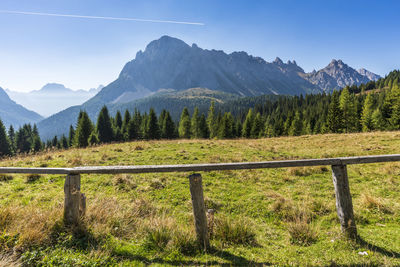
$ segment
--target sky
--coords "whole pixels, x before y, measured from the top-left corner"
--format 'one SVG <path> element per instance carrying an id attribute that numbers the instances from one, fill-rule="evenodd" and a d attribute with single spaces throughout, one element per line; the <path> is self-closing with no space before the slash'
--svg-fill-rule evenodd
<path id="1" fill-rule="evenodd" d="M 400 1 L 340 0 L 305 0 L 301 1 L 289 0 L 245 0 L 241 1 L 227 0 L 146 0 L 140 1 L 128 0 L 0 0 L 0 87 L 16 91 L 38 90 L 47 83 L 54 82 L 61 83 L 74 90 L 95 88 L 101 84 L 106 85 L 117 78 L 125 63 L 135 58 L 137 51 L 144 50 L 148 43 L 165 35 L 176 37 L 190 44 L 195 43 L 201 48 L 222 50 L 228 53 L 235 51 L 245 51 L 252 55 L 261 57 L 268 61 L 272 61 L 279 56 L 283 61 L 294 60 L 307 72 L 325 67 L 333 58 L 342 60 L 356 69 L 363 67 L 382 76 L 394 69 L 400 69 L 400 20 L 398 16 Z M 27 14 L 26 12 L 68 15 L 77 16 L 51 16 Z M 92 16 L 97 17 L 128 18 L 124 19 L 88 18 Z M 10 13 L 5 11 L 22 12 L 26 13 Z M 191 22 L 189 23 L 170 23 L 175 22 Z"/>

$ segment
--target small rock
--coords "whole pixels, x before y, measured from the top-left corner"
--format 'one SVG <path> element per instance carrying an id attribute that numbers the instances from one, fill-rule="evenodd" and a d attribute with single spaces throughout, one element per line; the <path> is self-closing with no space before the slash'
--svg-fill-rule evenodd
<path id="1" fill-rule="evenodd" d="M 368 255 L 367 251 L 361 251 L 363 252 L 358 252 L 359 255 Z"/>

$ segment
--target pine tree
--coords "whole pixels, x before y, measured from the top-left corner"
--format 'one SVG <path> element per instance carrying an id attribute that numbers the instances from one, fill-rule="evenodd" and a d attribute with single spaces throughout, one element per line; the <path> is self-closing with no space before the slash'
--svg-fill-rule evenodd
<path id="1" fill-rule="evenodd" d="M 61 148 L 66 149 L 68 149 L 69 145 L 68 140 L 65 135 L 62 135 L 60 142 L 61 146 Z"/>
<path id="2" fill-rule="evenodd" d="M 16 152 L 15 143 L 16 140 L 15 131 L 12 125 L 11 124 L 8 131 L 8 135 L 10 144 L 11 154 L 14 154 Z"/>
<path id="3" fill-rule="evenodd" d="M 262 136 L 263 125 L 264 125 L 263 121 L 261 117 L 261 114 L 258 112 L 255 117 L 254 116 L 253 122 L 251 126 L 250 137 L 254 138 L 258 138 L 261 134 Z"/>
<path id="4" fill-rule="evenodd" d="M 199 125 L 199 132 L 200 136 L 198 137 L 203 138 L 207 138 L 209 137 L 209 133 L 206 119 L 204 114 L 202 114 L 200 118 Z"/>
<path id="5" fill-rule="evenodd" d="M 93 124 L 92 123 L 88 115 L 85 111 L 81 111 L 77 125 L 77 126 L 75 134 L 75 140 L 74 142 L 75 146 L 80 147 L 86 147 L 89 145 L 88 141 L 89 137 L 94 130 Z"/>
<path id="6" fill-rule="evenodd" d="M 288 134 L 291 136 L 297 136 L 301 135 L 303 128 L 303 123 L 301 115 L 299 111 L 296 111 L 295 115 L 293 119 L 290 127 L 289 130 Z"/>
<path id="7" fill-rule="evenodd" d="M 117 111 L 115 118 L 115 127 L 121 129 L 122 129 L 122 123 L 123 125 L 122 117 L 120 111 Z"/>
<path id="8" fill-rule="evenodd" d="M 113 141 L 113 133 L 112 126 L 108 110 L 106 106 L 103 106 L 98 116 L 97 125 L 97 130 L 98 136 L 100 143 L 107 143 Z"/>
<path id="9" fill-rule="evenodd" d="M 336 91 L 332 94 L 331 98 L 331 102 L 329 106 L 328 112 L 327 123 L 327 130 L 332 133 L 338 133 L 342 132 L 343 126 L 343 121 L 342 112 L 340 108 L 339 98 L 337 93 Z"/>
<path id="10" fill-rule="evenodd" d="M 222 116 L 221 124 L 220 124 L 218 137 L 222 139 L 228 138 L 232 138 L 233 136 L 233 118 L 230 112 L 226 113 L 225 112 L 223 118 Z"/>
<path id="11" fill-rule="evenodd" d="M 132 118 L 130 122 L 128 123 L 127 130 L 127 140 L 134 140 L 139 139 L 139 127 L 136 123 L 136 121 Z"/>
<path id="12" fill-rule="evenodd" d="M 248 112 L 245 120 L 243 124 L 242 132 L 242 136 L 248 138 L 252 137 L 251 136 L 251 130 L 253 125 L 254 117 L 252 109 L 250 108 Z"/>
<path id="13" fill-rule="evenodd" d="M 343 125 L 345 132 L 353 132 L 357 130 L 357 124 L 356 119 L 357 121 L 356 107 L 354 106 L 354 102 L 349 92 L 348 87 L 347 87 L 342 90 L 342 91 L 339 98 L 340 106 L 341 112 L 342 110 Z"/>
<path id="14" fill-rule="evenodd" d="M 210 138 L 213 138 L 217 136 L 217 128 L 215 114 L 215 103 L 216 102 L 212 101 L 208 112 L 207 118 L 207 122 L 209 134 Z"/>
<path id="15" fill-rule="evenodd" d="M 373 101 L 372 94 L 368 94 L 364 103 L 364 105 L 362 111 L 361 121 L 362 125 L 362 129 L 365 133 L 374 129 L 372 120 L 373 106 Z"/>
<path id="16" fill-rule="evenodd" d="M 182 138 L 186 138 L 186 139 L 190 138 L 191 134 L 190 132 L 191 124 L 189 112 L 187 108 L 185 107 L 182 112 L 179 123 L 179 137 Z"/>
<path id="17" fill-rule="evenodd" d="M 128 110 L 126 108 L 124 115 L 122 127 L 122 130 L 124 137 L 125 140 L 128 140 L 128 126 L 131 119 L 131 116 Z"/>
<path id="18" fill-rule="evenodd" d="M 11 155 L 11 147 L 6 131 L 5 127 L 3 123 L 0 118 L 0 158 L 6 156 Z"/>
<path id="19" fill-rule="evenodd" d="M 191 137 L 197 139 L 201 137 L 200 128 L 200 118 L 199 111 L 198 107 L 196 107 L 193 114 L 191 121 Z"/>
<path id="20" fill-rule="evenodd" d="M 17 152 L 24 153 L 30 152 L 32 145 L 32 129 L 30 125 L 26 124 L 25 124 L 17 131 L 16 136 L 16 148 Z"/>
<path id="21" fill-rule="evenodd" d="M 160 139 L 160 129 L 158 124 L 158 120 L 155 112 L 153 108 L 150 109 L 150 110 L 148 119 L 146 125 L 146 133 L 145 135 L 147 139 Z"/>
<path id="22" fill-rule="evenodd" d="M 175 125 L 169 112 L 166 112 L 162 123 L 162 131 L 161 129 L 162 134 L 162 138 L 171 139 L 173 139 L 175 136 Z"/>
<path id="23" fill-rule="evenodd" d="M 42 143 L 40 139 L 39 135 L 35 135 L 33 138 L 32 144 L 31 147 L 31 151 L 36 152 L 41 151 L 42 149 Z"/>
<path id="24" fill-rule="evenodd" d="M 71 124 L 70 126 L 68 138 L 68 143 L 69 147 L 72 147 L 74 145 L 75 133 L 74 127 Z"/>

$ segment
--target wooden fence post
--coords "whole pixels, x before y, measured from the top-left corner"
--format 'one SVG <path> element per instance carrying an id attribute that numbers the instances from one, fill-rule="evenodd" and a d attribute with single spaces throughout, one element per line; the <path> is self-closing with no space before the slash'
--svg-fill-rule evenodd
<path id="1" fill-rule="evenodd" d="M 192 203 L 195 222 L 195 227 L 198 241 L 201 247 L 206 251 L 208 250 L 210 245 L 209 243 L 207 219 L 206 215 L 202 183 L 202 178 L 200 174 L 193 174 L 189 176 L 190 188 Z"/>
<path id="2" fill-rule="evenodd" d="M 85 195 L 80 192 L 81 177 L 78 173 L 73 175 L 67 175 L 64 186 L 65 199 L 64 202 L 64 220 L 66 225 L 75 225 L 79 223 L 81 217 L 84 216 L 86 207 L 86 199 Z"/>
<path id="3" fill-rule="evenodd" d="M 353 207 L 352 202 L 352 198 L 350 192 L 347 170 L 347 165 L 332 165 L 332 172 L 333 182 L 335 190 L 337 214 L 339 218 L 342 232 L 349 238 L 354 240 L 357 239 L 357 232 L 356 225 L 354 219 Z"/>

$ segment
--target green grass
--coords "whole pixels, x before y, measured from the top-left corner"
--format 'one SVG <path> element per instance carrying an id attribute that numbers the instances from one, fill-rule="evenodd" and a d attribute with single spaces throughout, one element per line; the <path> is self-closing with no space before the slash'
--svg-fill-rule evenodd
<path id="1" fill-rule="evenodd" d="M 125 175 L 82 175 L 82 191 L 87 197 L 87 213 L 82 225 L 75 229 L 66 228 L 62 222 L 64 177 L 59 175 L 44 175 L 32 177 L 14 174 L 0 180 L 0 263 L 51 266 L 76 266 L 189 265 L 217 265 L 221 264 L 244 265 L 258 264 L 291 265 L 381 265 L 400 266 L 400 162 L 348 166 L 349 178 L 358 231 L 362 241 L 356 243 L 342 238 L 336 213 L 335 202 L 330 166 L 294 168 L 208 172 L 202 173 L 206 207 L 215 209 L 214 232 L 211 242 L 212 250 L 208 253 L 201 252 L 196 243 L 187 173 L 172 173 Z M 180 164 L 188 163 L 231 162 L 330 157 L 381 154 L 394 154 L 400 151 L 400 132 L 384 132 L 382 133 L 303 136 L 250 140 L 186 140 L 135 142 L 61 151 L 54 151 L 32 156 L 21 156 L 0 161 L 0 166 L 41 167 L 66 167 L 92 165 Z M 365 251 L 369 255 L 359 255 Z"/>

